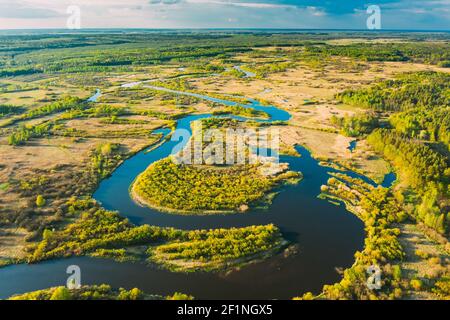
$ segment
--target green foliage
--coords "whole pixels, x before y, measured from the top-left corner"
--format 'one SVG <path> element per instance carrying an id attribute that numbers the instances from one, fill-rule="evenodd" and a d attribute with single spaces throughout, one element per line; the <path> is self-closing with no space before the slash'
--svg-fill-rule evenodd
<path id="1" fill-rule="evenodd" d="M 16 67 L 18 68 L 14 68 L 0 69 L 0 77 L 13 77 L 17 76 L 28 75 L 38 73 L 42 73 L 42 70 L 31 67 Z"/>
<path id="2" fill-rule="evenodd" d="M 450 298 L 450 277 L 444 277 L 435 282 L 434 287 L 432 290 L 438 297 L 444 300 L 449 300 Z"/>
<path id="3" fill-rule="evenodd" d="M 242 69 L 244 69 L 251 72 L 256 74 L 256 78 L 260 78 L 261 79 L 268 76 L 270 74 L 284 72 L 290 68 L 293 68 L 296 64 L 292 62 L 271 62 L 269 63 L 257 64 L 247 65 Z"/>
<path id="4" fill-rule="evenodd" d="M 368 43 L 356 43 L 348 45 L 337 45 L 325 44 L 326 40 L 338 38 L 343 36 L 330 33 L 291 33 L 287 34 L 259 32 L 245 34 L 223 31 L 206 33 L 160 33 L 138 32 L 131 34 L 72 34 L 62 37 L 58 34 L 44 34 L 29 36 L 3 36 L 0 43 L 0 76 L 15 76 L 39 73 L 51 74 L 68 73 L 87 75 L 91 72 L 140 71 L 143 66 L 181 62 L 189 67 L 193 64 L 192 70 L 204 72 L 220 72 L 224 70 L 224 66 L 217 63 L 217 59 L 228 65 L 237 63 L 232 60 L 236 54 L 247 52 L 253 57 L 272 57 L 278 60 L 271 65 L 267 64 L 245 66 L 249 69 L 255 68 L 260 77 L 268 73 L 283 71 L 289 63 L 279 58 L 283 52 L 279 50 L 258 50 L 258 48 L 281 46 L 293 48 L 292 57 L 299 55 L 299 61 L 312 60 L 319 63 L 331 56 L 347 57 L 365 61 L 410 61 L 434 64 L 446 67 L 450 62 L 448 41 L 429 41 L 428 35 L 402 36 L 416 41 L 385 43 L 376 42 Z M 382 35 L 368 33 L 363 36 L 370 39 L 376 39 Z M 91 83 L 95 85 L 95 78 L 88 76 L 82 84 Z M 361 33 L 355 34 L 347 33 L 345 37 L 361 37 Z M 447 39 L 446 35 L 433 35 L 434 39 Z"/>
<path id="5" fill-rule="evenodd" d="M 162 87 L 167 88 L 171 90 L 187 92 L 191 91 L 193 88 L 187 80 L 182 78 L 175 78 L 177 79 L 173 79 L 165 81 L 157 81 L 151 82 L 152 86 L 158 87 Z"/>
<path id="6" fill-rule="evenodd" d="M 369 136 L 367 140 L 374 148 L 378 152 L 384 155 L 393 165 L 403 181 L 413 187 L 418 193 L 422 194 L 422 201 L 417 210 L 417 217 L 427 225 L 439 232 L 443 233 L 447 230 L 446 211 L 440 209 L 438 205 L 439 199 L 448 192 L 449 172 L 446 158 L 433 150 L 427 146 L 412 140 L 395 132 L 384 129 L 377 129 Z"/>
<path id="7" fill-rule="evenodd" d="M 342 280 L 338 284 L 324 286 L 323 293 L 327 299 L 364 299 L 387 298 L 390 294 L 394 294 L 398 286 L 402 271 L 396 266 L 390 270 L 388 262 L 402 260 L 405 255 L 398 239 L 400 233 L 399 229 L 391 227 L 391 224 L 403 221 L 405 217 L 402 208 L 389 189 L 380 187 L 376 188 L 358 179 L 352 178 L 343 174 L 335 174 L 334 178 L 329 179 L 327 188 L 324 188 L 324 195 L 332 199 L 339 199 L 345 202 L 347 208 L 358 216 L 365 224 L 366 236 L 364 250 L 355 254 L 356 262 L 352 267 L 345 270 Z M 367 267 L 377 264 L 383 270 L 383 291 L 376 293 L 367 288 Z"/>
<path id="8" fill-rule="evenodd" d="M 229 68 L 229 69 L 223 72 L 222 74 L 227 76 L 231 76 L 237 78 L 244 78 L 246 76 L 245 72 L 242 71 L 235 68 Z"/>
<path id="9" fill-rule="evenodd" d="M 148 243 L 165 237 L 170 238 L 175 233 L 172 229 L 164 230 L 146 225 L 138 227 L 133 227 L 127 220 L 122 218 L 116 213 L 99 209 L 92 212 L 85 211 L 75 223 L 68 225 L 66 229 L 52 233 L 46 235 L 44 239 L 36 246 L 34 251 L 29 258 L 29 262 L 39 261 L 59 257 L 64 257 L 74 255 L 83 255 L 94 251 L 100 248 L 108 249 L 121 248 L 125 246 Z"/>
<path id="10" fill-rule="evenodd" d="M 410 285 L 413 290 L 419 291 L 421 290 L 423 286 L 423 282 L 419 279 L 413 279 L 410 281 Z"/>
<path id="11" fill-rule="evenodd" d="M 18 118 L 14 121 L 38 118 L 44 116 L 55 113 L 70 110 L 78 110 L 84 108 L 86 104 L 83 101 L 83 100 L 77 97 L 68 96 L 50 104 L 39 107 L 31 110 L 23 114 Z"/>
<path id="12" fill-rule="evenodd" d="M 392 274 L 395 281 L 400 281 L 402 278 L 402 270 L 400 266 L 401 265 L 394 265 L 393 268 L 393 270 Z"/>
<path id="13" fill-rule="evenodd" d="M 21 126 L 17 129 L 13 131 L 13 132 L 8 138 L 8 144 L 10 145 L 17 146 L 22 145 L 26 142 L 32 138 L 42 137 L 43 136 L 47 136 L 51 134 L 51 128 L 53 127 L 53 123 L 44 123 L 39 125 L 29 126 Z"/>
<path id="14" fill-rule="evenodd" d="M 111 117 L 115 116 L 116 117 L 118 116 L 127 114 L 127 113 L 126 109 L 119 107 L 108 105 L 103 104 L 101 105 L 96 105 L 96 106 L 89 109 L 85 110 L 85 114 L 90 117 Z"/>
<path id="15" fill-rule="evenodd" d="M 36 204 L 38 207 L 42 207 L 45 206 L 46 202 L 45 198 L 41 195 L 38 195 L 36 199 Z"/>
<path id="16" fill-rule="evenodd" d="M 306 46 L 307 53 L 316 55 L 327 56 L 341 56 L 359 59 L 365 61 L 412 61 L 421 63 L 434 64 L 442 66 L 446 66 L 450 58 L 449 52 L 450 48 L 448 42 L 423 42 L 411 41 L 413 42 L 393 43 L 360 43 L 345 45 L 324 45 Z"/>
<path id="17" fill-rule="evenodd" d="M 441 209 L 439 208 L 438 201 L 440 197 L 439 191 L 435 188 L 429 187 L 424 193 L 422 197 L 421 202 L 416 210 L 417 218 L 428 226 L 437 231 L 444 234 L 447 228 L 448 222 L 449 221 L 445 221 L 445 212 L 441 213 Z"/>
<path id="18" fill-rule="evenodd" d="M 53 292 L 51 295 L 49 300 L 71 300 L 72 298 L 72 296 L 69 290 L 65 287 L 57 287 Z"/>
<path id="19" fill-rule="evenodd" d="M 181 293 L 175 293 L 171 296 L 164 297 L 156 295 L 150 295 L 137 288 L 135 288 L 128 290 L 122 288 L 114 289 L 108 285 L 103 284 L 99 285 L 83 286 L 78 289 L 68 289 L 65 287 L 56 287 L 13 296 L 8 300 L 161 300 L 165 299 L 170 300 L 192 300 L 194 297 Z"/>
<path id="20" fill-rule="evenodd" d="M 394 114 L 390 118 L 390 122 L 395 129 L 397 131 L 411 138 L 427 140 L 434 142 L 443 142 L 450 150 L 450 107 L 441 107 L 431 108 L 423 107 L 421 108 L 417 108 Z"/>
<path id="21" fill-rule="evenodd" d="M 78 97 L 66 97 L 58 101 L 51 104 L 34 109 L 23 114 L 18 117 L 11 120 L 10 124 L 23 120 L 36 118 L 59 112 L 70 110 L 78 110 L 86 105 Z M 28 126 L 19 126 L 8 138 L 8 144 L 16 146 L 21 145 L 32 138 L 42 137 L 51 134 L 51 130 L 55 123 L 51 122 L 45 122 L 41 124 Z"/>
<path id="22" fill-rule="evenodd" d="M 440 183 L 446 183 L 448 180 L 447 165 L 446 158 L 431 149 L 431 148 L 418 142 L 409 139 L 394 132 L 384 129 L 378 129 L 368 136 L 367 140 L 374 148 L 378 152 L 384 155 L 394 166 L 402 176 L 404 180 L 419 191 L 425 191 L 430 183 L 437 187 Z"/>
<path id="23" fill-rule="evenodd" d="M 233 128 L 237 128 L 240 126 L 240 122 L 237 120 L 231 118 L 225 117 L 219 117 L 221 118 L 213 117 L 209 117 L 211 118 L 202 119 L 202 128 L 206 130 L 207 129 L 212 129 Z"/>
<path id="24" fill-rule="evenodd" d="M 8 105 L 0 105 L 0 118 L 1 118 L 8 115 L 22 113 L 24 109 L 20 107 L 16 106 Z"/>
<path id="25" fill-rule="evenodd" d="M 139 257 L 135 256 L 136 255 L 129 253 L 126 249 L 120 248 L 122 249 L 108 249 L 100 248 L 89 254 L 93 257 L 98 257 L 111 259 L 120 262 L 132 262 L 139 261 Z"/>
<path id="26" fill-rule="evenodd" d="M 242 258 L 276 249 L 284 242 L 279 229 L 272 225 L 252 226 L 241 228 L 185 231 L 172 228 L 164 228 L 146 225 L 135 227 L 128 220 L 121 217 L 117 213 L 95 208 L 86 210 L 84 204 L 71 199 L 71 206 L 81 211 L 81 216 L 77 220 L 60 231 L 45 231 L 42 240 L 33 249 L 28 258 L 28 262 L 36 262 L 48 259 L 88 254 L 116 259 L 121 262 L 130 260 L 125 248 L 140 245 L 149 246 L 148 253 L 154 262 L 169 266 L 176 259 L 195 261 L 201 263 L 210 262 L 217 264 L 207 266 L 211 269 L 222 267 L 232 259 Z"/>
<path id="27" fill-rule="evenodd" d="M 169 158 L 154 163 L 142 174 L 138 177 L 132 189 L 140 198 L 151 206 L 163 208 L 187 211 L 212 210 L 238 210 L 241 205 L 248 205 L 262 199 L 275 185 L 275 181 L 258 173 L 256 166 L 247 165 L 243 166 L 238 165 L 227 168 L 215 168 L 190 166 L 181 164 L 176 164 Z"/>
<path id="28" fill-rule="evenodd" d="M 306 46 L 306 51 L 308 54 L 332 56 L 342 56 L 355 58 L 360 59 L 366 61 L 405 61 L 409 59 L 396 49 L 381 45 L 359 44 L 351 44 L 353 45 L 337 46 L 330 45 L 318 46 Z"/>
<path id="29" fill-rule="evenodd" d="M 137 288 L 134 288 L 128 291 L 124 289 L 120 289 L 119 295 L 118 296 L 118 300 L 140 300 L 143 298 L 144 294 L 144 292 Z"/>
<path id="30" fill-rule="evenodd" d="M 97 146 L 96 150 L 91 154 L 91 164 L 90 168 L 91 172 L 95 175 L 100 179 L 107 177 L 113 170 L 116 166 L 118 162 L 122 159 L 121 155 L 118 153 L 119 149 L 119 145 L 115 144 L 108 143 L 104 143 Z"/>
<path id="31" fill-rule="evenodd" d="M 185 261 L 199 261 L 205 263 L 209 266 L 216 262 L 220 262 L 216 267 L 221 267 L 220 263 L 254 255 L 260 253 L 269 251 L 279 247 L 282 243 L 282 238 L 278 229 L 273 225 L 267 225 L 263 226 L 253 226 L 240 228 L 188 231 L 185 235 L 185 241 L 180 240 L 149 248 L 148 253 L 152 260 L 163 263 L 176 270 L 180 269 L 185 271 L 191 268 L 182 266 L 178 268 L 177 264 L 172 264 L 172 262 Z"/>
<path id="32" fill-rule="evenodd" d="M 348 90 L 341 93 L 336 96 L 341 102 L 348 104 L 355 105 L 382 111 L 400 111 L 418 107 L 424 107 L 428 109 L 439 106 L 450 106 L 450 74 L 446 73 L 432 72 L 417 72 L 403 74 L 399 76 L 394 80 L 386 80 L 365 89 L 353 90 Z"/>
<path id="33" fill-rule="evenodd" d="M 374 114 L 370 113 L 364 113 L 351 116 L 342 117 L 338 117 L 334 115 L 331 118 L 331 123 L 341 130 L 341 133 L 346 136 L 353 137 L 357 137 L 371 132 L 380 125 L 377 118 Z"/>
<path id="34" fill-rule="evenodd" d="M 166 300 L 192 300 L 194 299 L 193 296 L 192 296 L 185 294 L 177 292 L 176 291 L 173 295 L 169 296 L 166 297 Z"/>
<path id="35" fill-rule="evenodd" d="M 269 118 L 269 116 L 266 112 L 253 109 L 254 108 L 239 106 L 228 106 L 230 107 L 226 107 L 219 111 L 215 111 L 212 113 L 213 115 L 228 114 L 250 118 Z"/>

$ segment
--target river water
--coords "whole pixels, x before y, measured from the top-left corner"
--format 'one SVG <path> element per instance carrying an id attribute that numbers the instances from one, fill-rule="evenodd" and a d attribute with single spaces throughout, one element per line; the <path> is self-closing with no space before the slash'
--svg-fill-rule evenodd
<path id="1" fill-rule="evenodd" d="M 82 270 L 82 284 L 96 284 L 107 283 L 114 287 L 132 288 L 137 287 L 149 293 L 166 295 L 178 291 L 190 294 L 200 299 L 288 299 L 307 291 L 319 292 L 324 284 L 332 284 L 341 278 L 335 269 L 352 266 L 355 251 L 363 249 L 364 227 L 362 222 L 342 206 L 338 206 L 317 198 L 320 193 L 320 186 L 326 183 L 330 173 L 338 171 L 320 165 L 305 148 L 298 146 L 297 150 L 302 157 L 281 156 L 279 161 L 289 163 L 291 170 L 303 172 L 304 179 L 297 185 L 286 187 L 277 195 L 269 209 L 229 215 L 188 216 L 163 213 L 137 204 L 130 198 L 128 190 L 134 179 L 152 163 L 168 156 L 178 142 L 168 140 L 157 148 L 141 152 L 127 160 L 108 178 L 101 182 L 93 197 L 109 210 L 115 210 L 137 225 L 147 224 L 188 229 L 249 226 L 272 223 L 279 227 L 287 239 L 297 245 L 298 254 L 286 255 L 280 254 L 266 260 L 227 274 L 198 272 L 189 274 L 175 273 L 139 263 L 120 263 L 106 259 L 79 257 L 49 261 L 34 265 L 14 265 L 0 269 L 0 299 L 11 295 L 65 284 L 68 275 L 64 272 L 69 265 L 78 265 Z M 289 113 L 273 106 L 263 106 L 254 100 L 249 100 L 248 107 L 267 112 L 271 117 L 269 121 L 287 121 L 290 117 Z M 191 122 L 212 115 L 190 115 L 177 121 L 177 128 L 189 130 Z M 148 86 L 154 89 L 195 96 L 207 100 L 232 105 L 237 103 L 191 93 L 179 92 L 163 88 Z M 370 180 L 353 172 L 344 172 L 354 177 L 359 177 L 370 183 L 375 184 Z M 395 179 L 395 175 L 387 177 L 389 186 Z M 246 118 L 234 117 L 242 121 Z M 101 95 L 97 90 L 96 97 Z"/>

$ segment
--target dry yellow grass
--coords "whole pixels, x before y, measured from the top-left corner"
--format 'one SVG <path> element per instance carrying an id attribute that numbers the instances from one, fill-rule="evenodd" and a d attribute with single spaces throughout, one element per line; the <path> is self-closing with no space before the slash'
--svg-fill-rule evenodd
<path id="1" fill-rule="evenodd" d="M 429 279 L 436 279 L 443 275 L 450 272 L 450 257 L 444 250 L 439 250 L 439 246 L 427 237 L 412 224 L 400 224 L 401 234 L 399 240 L 406 254 L 405 262 L 400 263 L 405 277 L 409 279 L 418 278 L 426 282 Z M 421 290 L 416 291 L 410 290 L 408 297 L 410 299 L 436 299 L 436 296 L 429 291 Z"/>
<path id="2" fill-rule="evenodd" d="M 11 260 L 19 260 L 25 258 L 26 254 L 23 249 L 26 245 L 25 239 L 29 234 L 25 229 L 19 228 L 0 228 L 0 267 L 3 263 L 7 263 Z"/>

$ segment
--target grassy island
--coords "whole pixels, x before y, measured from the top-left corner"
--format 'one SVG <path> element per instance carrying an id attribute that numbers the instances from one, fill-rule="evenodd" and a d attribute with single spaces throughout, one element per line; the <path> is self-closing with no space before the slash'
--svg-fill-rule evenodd
<path id="1" fill-rule="evenodd" d="M 168 212 L 206 214 L 245 211 L 251 207 L 268 205 L 273 197 L 276 188 L 287 182 L 298 182 L 302 174 L 294 172 L 284 172 L 275 176 L 265 176 L 260 173 L 258 165 L 212 166 L 196 166 L 176 164 L 169 157 L 153 164 L 142 174 L 138 177 L 131 189 L 132 196 L 135 200 L 144 205 Z"/>
<path id="2" fill-rule="evenodd" d="M 283 238 L 278 228 L 273 225 L 268 225 L 264 226 L 252 226 L 244 228 L 239 228 L 191 231 L 188 236 L 189 239 L 178 241 L 169 242 L 169 243 L 149 248 L 147 252 L 150 261 L 160 264 L 173 271 L 190 272 L 199 270 L 206 271 L 223 270 L 237 267 L 269 257 L 279 252 L 288 243 Z"/>

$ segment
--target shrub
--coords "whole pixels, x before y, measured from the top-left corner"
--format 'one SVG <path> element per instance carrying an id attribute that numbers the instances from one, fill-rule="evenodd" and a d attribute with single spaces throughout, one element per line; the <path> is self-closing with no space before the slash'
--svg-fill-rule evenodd
<path id="1" fill-rule="evenodd" d="M 46 202 L 45 198 L 41 195 L 38 195 L 36 199 L 36 203 L 37 207 L 41 207 L 45 206 Z"/>

